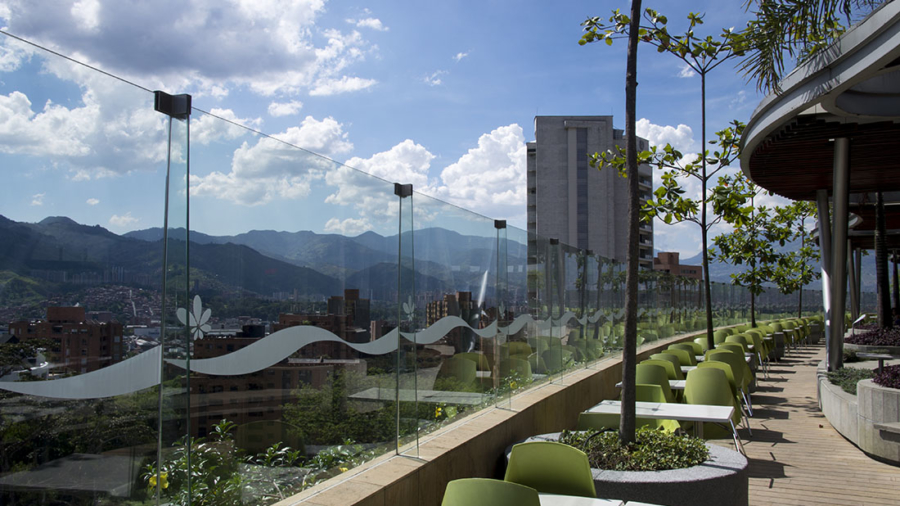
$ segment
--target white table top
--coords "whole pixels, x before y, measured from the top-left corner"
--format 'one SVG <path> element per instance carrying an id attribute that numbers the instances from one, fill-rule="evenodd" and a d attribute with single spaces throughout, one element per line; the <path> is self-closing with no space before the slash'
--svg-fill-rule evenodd
<path id="1" fill-rule="evenodd" d="M 684 390 L 685 388 L 686 380 L 668 380 L 671 390 Z M 618 382 L 616 385 L 617 389 L 622 387 L 622 382 Z"/>
<path id="2" fill-rule="evenodd" d="M 683 373 L 687 373 L 697 368 L 697 366 L 681 366 L 680 368 Z"/>
<path id="3" fill-rule="evenodd" d="M 624 504 L 622 500 L 612 499 L 599 499 L 583 497 L 562 495 L 539 493 L 540 503 L 543 506 L 621 506 Z"/>
<path id="4" fill-rule="evenodd" d="M 732 417 L 734 408 L 730 406 L 702 405 L 690 404 L 639 402 L 635 402 L 635 414 L 637 418 L 671 419 L 687 421 L 698 421 L 724 423 L 728 424 Z M 605 400 L 586 411 L 591 413 L 619 414 L 621 410 L 621 401 Z"/>

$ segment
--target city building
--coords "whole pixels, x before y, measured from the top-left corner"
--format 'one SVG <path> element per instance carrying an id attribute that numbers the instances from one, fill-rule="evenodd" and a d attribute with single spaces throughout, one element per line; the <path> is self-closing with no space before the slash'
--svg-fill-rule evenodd
<path id="1" fill-rule="evenodd" d="M 660 252 L 653 261 L 653 269 L 657 271 L 669 273 L 677 276 L 681 276 L 701 280 L 703 279 L 701 266 L 689 265 L 683 265 L 679 263 L 679 258 L 680 254 L 676 252 Z"/>
<path id="2" fill-rule="evenodd" d="M 194 436 L 206 437 L 216 424 L 225 418 L 243 428 L 235 435 L 242 447 L 260 451 L 264 449 L 257 442 L 284 441 L 288 446 L 299 447 L 298 434 L 290 432 L 282 422 L 283 407 L 294 402 L 297 389 L 306 386 L 319 389 L 326 385 L 338 370 L 345 370 L 365 377 L 366 371 L 366 361 L 357 359 L 324 359 L 288 358 L 265 369 L 250 374 L 226 376 L 215 376 L 197 373 L 191 374 L 191 425 Z M 194 359 L 209 359 L 235 352 L 253 344 L 265 337 L 264 327 L 260 325 L 246 325 L 239 331 L 228 333 L 213 333 L 197 341 L 194 346 Z"/>
<path id="3" fill-rule="evenodd" d="M 446 316 L 458 316 L 474 327 L 477 323 L 470 320 L 476 308 L 471 292 L 465 291 L 452 294 L 445 294 L 442 299 L 429 302 L 426 307 L 426 327 L 429 327 Z M 458 327 L 452 330 L 445 336 L 446 344 L 451 344 L 456 352 L 463 352 L 468 351 L 475 346 L 474 334 L 468 329 Z"/>
<path id="4" fill-rule="evenodd" d="M 594 153 L 602 153 L 624 145 L 624 131 L 613 128 L 613 116 L 535 116 L 535 141 L 527 143 L 527 225 L 529 236 L 529 258 L 531 265 L 537 262 L 535 236 L 557 239 L 562 243 L 576 248 L 590 250 L 597 255 L 622 262 L 627 261 L 627 240 L 628 182 L 614 169 L 599 170 L 590 166 L 588 157 Z M 639 259 L 642 268 L 653 269 L 653 232 L 652 223 L 641 224 Z M 653 190 L 651 166 L 640 166 L 639 182 L 642 202 L 650 199 Z M 649 150 L 649 142 L 638 138 L 638 150 Z"/>
<path id="5" fill-rule="evenodd" d="M 56 307 L 52 306 L 47 308 L 46 320 L 13 322 L 9 324 L 9 333 L 21 341 L 28 339 L 51 339 L 57 342 L 59 346 L 49 351 L 55 354 L 54 361 L 54 369 L 70 373 L 85 373 L 92 372 L 122 360 L 124 329 L 121 323 L 111 321 L 102 323 L 86 319 L 85 307 Z"/>

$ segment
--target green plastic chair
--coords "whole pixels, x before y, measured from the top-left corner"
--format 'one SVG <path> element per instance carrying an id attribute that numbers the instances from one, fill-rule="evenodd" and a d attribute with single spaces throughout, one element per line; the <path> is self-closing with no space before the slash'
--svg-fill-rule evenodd
<path id="1" fill-rule="evenodd" d="M 670 380 L 683 380 L 684 376 L 681 370 L 680 361 L 674 355 L 663 353 L 652 354 L 648 359 L 641 361 L 641 363 L 654 363 L 661 362 L 665 363 L 656 365 L 663 365 L 666 369 L 667 375 Z"/>
<path id="2" fill-rule="evenodd" d="M 589 462 L 586 454 L 575 448 L 561 443 L 544 441 L 536 441 L 514 445 L 511 452 L 504 480 L 510 482 L 530 487 L 542 493 L 555 494 L 596 498 L 596 492 Z"/>
<path id="3" fill-rule="evenodd" d="M 670 354 L 676 356 L 679 360 L 682 366 L 694 366 L 697 364 L 696 359 L 692 352 L 687 351 L 679 349 L 668 349 L 661 352 L 663 353 Z"/>
<path id="4" fill-rule="evenodd" d="M 476 365 L 476 371 L 492 371 L 492 365 L 488 356 L 481 353 L 471 352 L 457 353 L 452 357 L 473 361 Z"/>
<path id="5" fill-rule="evenodd" d="M 572 352 L 557 346 L 543 352 L 541 356 L 549 372 L 558 372 L 571 366 L 574 362 Z"/>
<path id="6" fill-rule="evenodd" d="M 708 342 L 706 337 L 703 337 L 699 338 L 695 338 L 693 342 L 701 347 L 703 353 L 704 353 L 709 350 L 708 349 Z"/>
<path id="7" fill-rule="evenodd" d="M 511 376 L 514 374 L 518 375 L 520 378 L 530 380 L 532 377 L 532 371 L 529 361 L 517 358 L 510 358 L 501 361 L 499 365 L 499 373 L 502 378 L 506 378 Z"/>
<path id="8" fill-rule="evenodd" d="M 527 343 L 519 341 L 511 341 L 501 345 L 501 356 L 508 358 L 520 355 L 525 355 L 526 357 L 532 354 L 533 352 L 532 348 Z"/>
<path id="9" fill-rule="evenodd" d="M 745 426 L 752 437 L 752 431 L 750 427 L 746 412 L 743 408 L 742 403 L 742 397 L 740 391 L 737 386 L 731 366 L 728 363 L 712 360 L 698 364 L 698 369 L 703 368 L 712 368 L 722 370 L 725 374 L 728 381 L 729 387 L 736 402 L 736 405 L 740 410 L 745 422 Z"/>
<path id="10" fill-rule="evenodd" d="M 547 367 L 542 357 L 535 353 L 528 357 L 528 359 L 531 369 L 534 374 L 546 374 L 549 372 Z"/>
<path id="11" fill-rule="evenodd" d="M 447 485 L 441 505 L 446 506 L 540 506 L 540 501 L 538 493 L 535 489 L 515 483 L 498 480 L 482 478 L 467 478 L 450 481 Z"/>
<path id="12" fill-rule="evenodd" d="M 668 376 L 665 369 L 662 365 L 646 364 L 641 363 L 636 365 L 636 383 L 641 384 L 652 384 L 659 385 L 663 390 L 666 402 L 675 402 L 675 397 L 669 384 Z"/>
<path id="13" fill-rule="evenodd" d="M 742 348 L 743 352 L 745 353 L 749 352 L 748 342 L 744 334 L 735 334 L 737 335 L 728 336 L 724 344 L 732 343 L 739 344 Z"/>
<path id="14" fill-rule="evenodd" d="M 747 364 L 742 355 L 739 355 L 728 349 L 717 349 L 707 353 L 706 361 L 714 361 L 725 362 L 731 366 L 736 384 L 739 389 L 750 416 L 752 416 L 752 405 L 749 398 L 749 386 L 752 380 Z"/>
<path id="15" fill-rule="evenodd" d="M 704 351 L 700 344 L 692 341 L 692 342 L 677 343 L 669 346 L 669 349 L 683 349 L 694 355 L 702 355 Z"/>
<path id="16" fill-rule="evenodd" d="M 448 379 L 453 380 L 463 387 L 468 387 L 475 383 L 477 378 L 477 374 L 476 363 L 468 359 L 452 357 L 443 361 L 437 375 L 437 379 Z"/>
<path id="17" fill-rule="evenodd" d="M 714 338 L 714 343 L 717 345 L 724 342 L 727 337 L 731 333 L 726 329 L 722 329 L 714 332 L 713 336 Z"/>
<path id="18" fill-rule="evenodd" d="M 689 404 L 699 404 L 729 406 L 734 408 L 731 423 L 737 425 L 741 420 L 740 409 L 731 393 L 725 373 L 721 370 L 713 368 L 698 368 L 689 373 L 686 380 L 685 401 Z M 720 425 L 706 422 L 703 428 L 705 439 L 716 439 L 730 437 L 734 435 L 733 431 Z"/>

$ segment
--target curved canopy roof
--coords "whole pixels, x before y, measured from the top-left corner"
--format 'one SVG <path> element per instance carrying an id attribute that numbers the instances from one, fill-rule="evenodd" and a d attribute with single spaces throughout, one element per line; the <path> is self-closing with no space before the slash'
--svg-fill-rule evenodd
<path id="1" fill-rule="evenodd" d="M 755 110 L 744 132 L 742 140 L 741 168 L 746 175 L 760 186 L 793 200 L 814 200 L 818 189 L 833 190 L 833 139 L 839 137 L 850 138 L 850 193 L 900 190 L 900 27 L 900 2 L 890 2 L 882 6 L 852 28 L 829 48 L 796 69 L 781 82 L 782 93 L 768 95 Z"/>

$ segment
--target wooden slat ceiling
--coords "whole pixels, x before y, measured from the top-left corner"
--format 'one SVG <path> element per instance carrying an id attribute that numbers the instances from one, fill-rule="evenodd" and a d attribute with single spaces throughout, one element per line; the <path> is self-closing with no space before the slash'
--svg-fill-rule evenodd
<path id="1" fill-rule="evenodd" d="M 812 115 L 799 117 L 768 138 L 758 146 L 751 156 L 749 167 L 751 177 L 757 184 L 778 194 L 793 200 L 814 200 L 818 189 L 832 190 L 834 160 L 832 139 L 840 137 L 850 138 L 850 193 L 900 190 L 900 125 L 892 122 L 882 122 L 861 124 L 827 121 Z"/>

